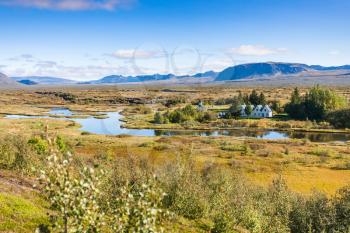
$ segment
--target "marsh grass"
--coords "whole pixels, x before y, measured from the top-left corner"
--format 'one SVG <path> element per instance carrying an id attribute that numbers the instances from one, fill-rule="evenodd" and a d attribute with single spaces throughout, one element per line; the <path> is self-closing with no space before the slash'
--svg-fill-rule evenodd
<path id="1" fill-rule="evenodd" d="M 334 151 L 333 151 L 329 149 L 317 148 L 309 152 L 308 153 L 308 154 L 321 157 L 335 157 L 335 155 Z"/>

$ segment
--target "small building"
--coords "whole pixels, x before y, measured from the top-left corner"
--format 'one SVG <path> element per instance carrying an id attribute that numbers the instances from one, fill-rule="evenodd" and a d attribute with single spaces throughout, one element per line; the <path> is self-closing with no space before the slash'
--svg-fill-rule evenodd
<path id="1" fill-rule="evenodd" d="M 271 109 L 268 105 L 256 105 L 258 106 L 251 105 L 252 112 L 251 113 L 248 117 L 246 113 L 246 108 L 247 106 L 245 104 L 241 106 L 241 117 L 245 117 L 260 118 L 269 118 L 273 117 L 273 112 Z"/>
<path id="2" fill-rule="evenodd" d="M 201 112 L 205 112 L 207 110 L 206 107 L 205 107 L 203 102 L 201 101 L 200 101 L 197 106 L 197 110 Z"/>

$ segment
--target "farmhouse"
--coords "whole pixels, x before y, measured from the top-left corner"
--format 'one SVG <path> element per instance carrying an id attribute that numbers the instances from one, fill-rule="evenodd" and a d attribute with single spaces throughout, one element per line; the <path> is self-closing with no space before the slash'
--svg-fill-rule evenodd
<path id="1" fill-rule="evenodd" d="M 271 109 L 268 105 L 256 105 L 258 106 L 251 105 L 249 106 L 251 110 L 251 112 L 248 116 L 246 109 L 248 106 L 244 104 L 244 105 L 241 106 L 241 111 L 240 109 L 241 115 L 241 117 L 245 117 L 260 118 L 269 118 L 273 117 L 273 113 Z"/>

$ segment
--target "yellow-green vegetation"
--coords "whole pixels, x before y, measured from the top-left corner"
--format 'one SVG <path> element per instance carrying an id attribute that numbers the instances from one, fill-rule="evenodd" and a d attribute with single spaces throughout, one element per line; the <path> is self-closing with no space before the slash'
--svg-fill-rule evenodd
<path id="1" fill-rule="evenodd" d="M 43 209 L 40 202 L 34 202 L 25 199 L 17 195 L 13 195 L 2 193 L 0 193 L 0 232 L 32 232 L 36 229 L 42 224 L 47 224 L 48 221 L 45 208 Z"/>
<path id="2" fill-rule="evenodd" d="M 166 194 L 162 208 L 174 214 L 173 218 L 163 220 L 161 225 L 169 232 L 306 232 L 311 227 L 316 232 L 335 230 L 342 232 L 350 224 L 338 216 L 348 213 L 343 207 L 349 203 L 349 189 L 345 187 L 350 184 L 350 142 L 337 142 L 317 143 L 302 139 L 278 140 L 265 140 L 240 137 L 203 137 L 185 136 L 163 137 L 136 137 L 124 135 L 115 136 L 97 135 L 80 131 L 78 123 L 69 120 L 47 119 L 0 119 L 0 214 L 0 231 L 11 232 L 32 232 L 39 224 L 50 225 L 46 212 L 52 215 L 59 214 L 49 203 L 49 198 L 35 179 L 39 170 L 45 170 L 47 158 L 50 154 L 49 142 L 46 137 L 56 138 L 56 143 L 61 153 L 73 152 L 72 177 L 79 178 L 78 171 L 85 167 L 94 167 L 97 171 L 102 170 L 106 171 L 103 181 L 103 200 L 116 200 L 118 194 L 136 191 L 152 176 L 157 175 L 157 184 Z M 99 118 L 106 117 L 99 112 L 114 111 L 123 111 L 126 126 L 136 128 L 215 129 L 226 128 L 240 128 L 296 130 L 336 132 L 329 124 L 281 119 L 219 119 L 189 124 L 185 122 L 179 123 L 154 124 L 154 116 L 156 112 L 166 113 L 185 108 L 189 104 L 195 105 L 196 101 L 203 100 L 209 112 L 217 112 L 228 109 L 230 105 L 215 105 L 215 101 L 221 98 L 231 98 L 238 94 L 237 89 L 216 87 L 186 89 L 180 87 L 177 92 L 164 91 L 160 88 L 149 89 L 104 87 L 90 90 L 68 89 L 59 92 L 35 90 L 6 92 L 0 94 L 2 98 L 0 105 L 2 114 L 46 115 L 51 107 L 63 106 L 84 115 L 89 115 Z M 287 103 L 293 88 L 285 88 L 269 89 L 257 88 L 259 92 L 264 91 L 267 100 L 279 100 L 283 103 Z M 337 92 L 349 97 L 348 89 L 337 88 Z M 242 94 L 251 93 L 252 89 L 242 89 Z M 326 219 L 330 224 L 324 224 L 321 219 Z M 300 93 L 305 93 L 307 89 L 301 89 Z M 220 96 L 214 93 L 220 89 Z M 320 212 L 325 215 L 315 217 Z M 131 200 L 123 199 L 131 204 Z M 348 132 L 345 128 L 341 132 Z"/>

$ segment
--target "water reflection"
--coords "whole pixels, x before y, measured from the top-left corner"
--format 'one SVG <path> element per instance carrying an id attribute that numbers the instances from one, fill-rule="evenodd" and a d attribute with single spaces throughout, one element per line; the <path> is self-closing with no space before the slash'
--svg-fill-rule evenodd
<path id="1" fill-rule="evenodd" d="M 107 117 L 104 119 L 97 119 L 91 116 L 87 118 L 66 118 L 74 115 L 75 114 L 68 109 L 64 108 L 56 108 L 49 111 L 50 116 L 35 116 L 13 115 L 8 115 L 4 118 L 11 119 L 20 119 L 43 118 L 55 118 L 51 116 L 58 116 L 63 118 L 58 118 L 56 119 L 71 120 L 77 122 L 82 126 L 80 130 L 95 134 L 104 135 L 121 135 L 144 136 L 201 136 L 205 137 L 212 136 L 212 137 L 219 136 L 244 137 L 251 137 L 259 139 L 264 139 L 273 140 L 294 138 L 297 139 L 307 139 L 313 142 L 347 141 L 350 141 L 350 134 L 338 133 L 315 133 L 293 132 L 266 131 L 238 130 L 214 130 L 210 131 L 206 130 L 167 130 L 145 129 L 131 129 L 123 128 L 121 118 L 123 117 L 117 112 L 111 112 L 107 113 Z"/>

